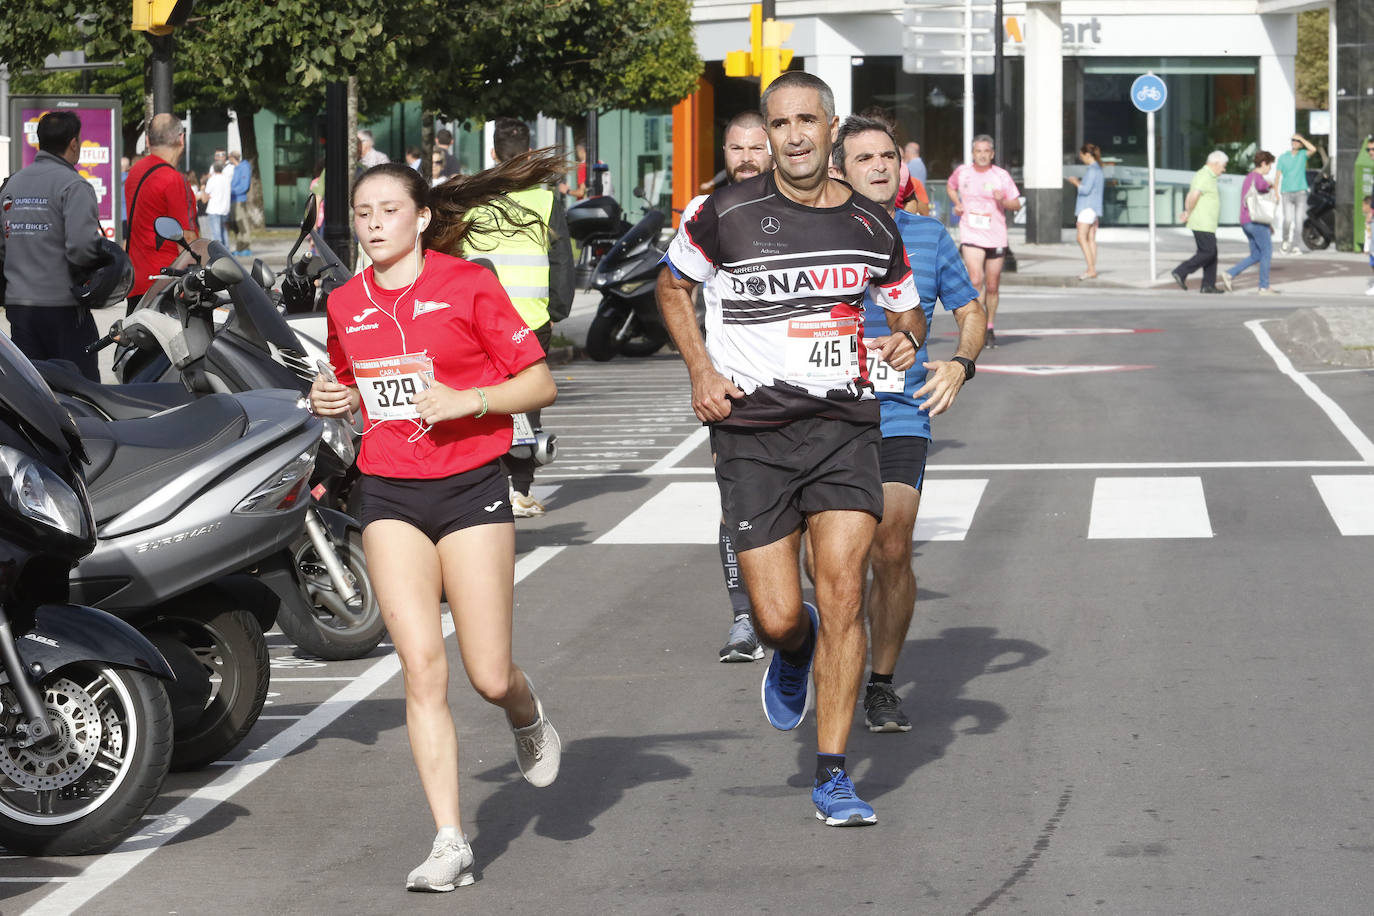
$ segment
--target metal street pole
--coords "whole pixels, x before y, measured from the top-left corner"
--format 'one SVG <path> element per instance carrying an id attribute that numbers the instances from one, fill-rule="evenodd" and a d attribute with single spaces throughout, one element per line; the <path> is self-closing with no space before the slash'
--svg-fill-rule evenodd
<path id="1" fill-rule="evenodd" d="M 997 164 L 1004 164 L 1004 155 L 1003 150 L 1006 144 L 1003 120 L 1004 47 L 1003 43 L 1004 21 L 1003 0 L 996 0 L 993 28 L 994 32 L 994 80 L 993 103 L 994 114 L 993 129 Z"/>
<path id="2" fill-rule="evenodd" d="M 336 80 L 326 85 L 324 223 L 322 234 L 326 243 L 346 263 L 351 267 L 350 220 L 348 195 L 350 182 L 349 168 L 348 101 L 347 83 Z"/>
<path id="3" fill-rule="evenodd" d="M 973 17 L 972 0 L 964 0 L 964 63 L 963 86 L 964 103 L 963 118 L 963 151 L 965 156 L 970 156 L 973 132 Z"/>
<path id="4" fill-rule="evenodd" d="M 1149 279 L 1152 283 L 1157 275 L 1155 169 L 1155 114 L 1151 110 L 1147 115 L 1147 150 L 1148 196 L 1149 246 Z"/>
<path id="5" fill-rule="evenodd" d="M 146 36 L 152 48 L 150 63 L 150 76 L 154 114 L 173 112 L 173 34 L 159 35 L 148 32 Z"/>

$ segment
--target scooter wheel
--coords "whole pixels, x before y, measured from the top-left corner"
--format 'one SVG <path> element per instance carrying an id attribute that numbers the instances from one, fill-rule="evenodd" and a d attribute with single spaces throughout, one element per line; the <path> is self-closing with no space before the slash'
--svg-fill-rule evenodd
<path id="1" fill-rule="evenodd" d="M 1330 239 L 1319 231 L 1316 227 L 1309 224 L 1303 227 L 1302 236 L 1303 243 L 1310 249 L 1315 250 L 1321 250 L 1327 248 L 1330 243 Z"/>
<path id="2" fill-rule="evenodd" d="M 270 680 L 270 662 L 266 641 L 260 624 L 254 616 L 246 611 L 200 604 L 201 610 L 175 608 L 163 612 L 154 629 L 158 635 L 178 639 L 194 653 L 211 685 L 209 697 L 199 718 L 187 727 L 175 730 L 172 764 L 174 770 L 197 769 L 221 758 L 238 744 L 257 721 L 265 702 Z M 174 683 L 167 686 L 173 694 L 178 688 Z"/>
<path id="3" fill-rule="evenodd" d="M 598 314 L 590 324 L 584 349 L 588 357 L 595 361 L 610 361 L 617 353 L 617 347 L 615 337 L 620 322 L 611 316 Z"/>
<path id="4" fill-rule="evenodd" d="M 345 550 L 339 550 L 339 557 L 362 599 L 361 606 L 355 613 L 356 623 L 339 614 L 345 609 L 340 597 L 335 591 L 326 570 L 309 538 L 305 536 L 292 547 L 292 555 L 305 604 L 312 612 L 306 616 L 300 606 L 284 601 L 278 613 L 277 624 L 285 635 L 303 651 L 326 660 L 349 660 L 366 656 L 378 646 L 385 633 L 385 625 L 369 575 L 359 535 L 350 533 Z"/>

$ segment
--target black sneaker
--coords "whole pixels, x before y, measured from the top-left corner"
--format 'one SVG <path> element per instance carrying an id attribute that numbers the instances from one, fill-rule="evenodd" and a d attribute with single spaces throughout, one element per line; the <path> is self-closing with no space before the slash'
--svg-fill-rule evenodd
<path id="1" fill-rule="evenodd" d="M 997 348 L 997 342 L 995 332 L 993 328 L 987 328 L 985 336 L 985 347 L 990 348 Z"/>
<path id="2" fill-rule="evenodd" d="M 1171 271 L 1171 275 L 1181 289 L 1187 290 L 1186 278 L 1176 269 Z"/>
<path id="3" fill-rule="evenodd" d="M 1203 294 L 1222 294 L 1226 291 L 1214 285 L 1211 286 L 1204 286 L 1200 288 L 1199 292 Z"/>
<path id="4" fill-rule="evenodd" d="M 892 686 L 885 684 L 874 684 L 870 683 L 867 687 L 863 703 L 865 711 L 865 722 L 870 732 L 906 732 L 911 730 L 912 726 L 910 721 L 900 708 L 900 701 Z"/>

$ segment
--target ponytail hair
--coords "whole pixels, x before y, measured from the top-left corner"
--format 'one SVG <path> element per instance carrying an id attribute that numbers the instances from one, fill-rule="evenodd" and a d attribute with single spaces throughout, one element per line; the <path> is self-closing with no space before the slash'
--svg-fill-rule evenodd
<path id="1" fill-rule="evenodd" d="M 1080 153 L 1091 157 L 1097 164 L 1101 165 L 1101 150 L 1097 145 L 1090 143 L 1085 143 L 1080 149 Z"/>
<path id="2" fill-rule="evenodd" d="M 463 257 L 467 237 L 473 233 L 500 233 L 525 232 L 542 243 L 546 231 L 540 216 L 505 195 L 540 185 L 552 184 L 563 178 L 568 168 L 568 161 L 557 148 L 550 147 L 520 154 L 477 174 L 454 176 L 432 189 L 416 170 L 402 163 L 384 163 L 368 169 L 354 183 L 349 200 L 355 199 L 359 186 L 373 177 L 391 177 L 401 183 L 417 209 L 429 207 L 432 217 L 422 236 L 423 248 Z"/>

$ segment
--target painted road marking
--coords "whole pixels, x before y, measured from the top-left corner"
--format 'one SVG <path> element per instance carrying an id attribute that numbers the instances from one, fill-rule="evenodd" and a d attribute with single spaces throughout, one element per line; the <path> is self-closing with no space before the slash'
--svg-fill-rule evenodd
<path id="1" fill-rule="evenodd" d="M 1200 477 L 1102 477 L 1095 481 L 1089 525 L 1088 539 L 1209 538 L 1213 536 Z"/>
<path id="2" fill-rule="evenodd" d="M 1031 376 L 1060 376 L 1067 375 L 1134 371 L 1156 368 L 1150 365 L 1106 364 L 1101 365 L 1083 364 L 1026 364 L 1020 365 L 979 363 L 978 371 L 984 373 Z"/>
<path id="3" fill-rule="evenodd" d="M 25 911 L 32 916 L 65 916 L 84 906 L 148 858 L 151 854 L 246 787 L 333 723 L 337 718 L 367 698 L 400 672 L 399 656 L 392 654 L 376 661 L 349 684 L 324 701 L 294 725 L 285 729 L 205 786 L 196 791 L 111 852 L 88 860 L 83 871 Z M 565 548 L 561 547 L 540 547 L 517 559 L 514 578 L 517 583 L 528 577 Z M 442 615 L 445 639 L 453 635 L 451 615 Z"/>
<path id="4" fill-rule="evenodd" d="M 1079 327 L 1075 328 L 1031 328 L 1027 329 L 1009 328 L 1002 329 L 1005 336 L 1030 336 L 1043 337 L 1064 336 L 1115 335 L 1145 333 L 1159 333 L 1161 329 L 1153 328 L 1102 328 Z"/>
<path id="5" fill-rule="evenodd" d="M 1365 462 L 1374 462 L 1374 443 L 1364 434 L 1343 409 L 1313 382 L 1295 369 L 1290 360 L 1280 350 L 1263 328 L 1263 321 L 1258 319 L 1245 322 L 1245 326 L 1253 333 L 1262 348 L 1273 360 L 1279 370 L 1293 380 L 1303 392 L 1309 396 L 1328 417 Z"/>
<path id="6" fill-rule="evenodd" d="M 653 496 L 612 529 L 594 542 L 598 544 L 718 544 L 721 508 L 718 487 L 713 483 L 673 482 Z"/>
<path id="7" fill-rule="evenodd" d="M 1313 475 L 1312 480 L 1341 534 L 1347 536 L 1374 536 L 1374 475 Z"/>
<path id="8" fill-rule="evenodd" d="M 926 481 L 923 487 L 913 540 L 918 542 L 931 541 L 963 541 L 967 534 L 988 483 L 988 479 L 957 479 L 953 480 Z"/>

